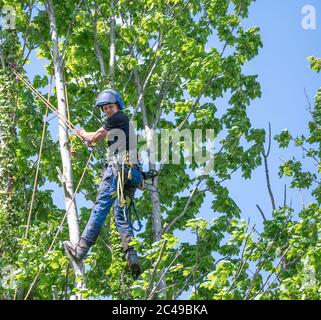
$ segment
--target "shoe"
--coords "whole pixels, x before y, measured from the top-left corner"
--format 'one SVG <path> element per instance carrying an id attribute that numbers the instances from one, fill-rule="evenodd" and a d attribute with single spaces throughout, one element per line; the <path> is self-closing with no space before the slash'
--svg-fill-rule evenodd
<path id="1" fill-rule="evenodd" d="M 65 249 L 67 255 L 71 258 L 77 261 L 78 263 L 81 262 L 86 255 L 90 248 L 90 246 L 84 239 L 80 239 L 80 240 L 77 244 L 73 244 L 69 241 L 65 241 L 63 242 Z"/>
<path id="2" fill-rule="evenodd" d="M 126 253 L 126 258 L 128 265 L 128 266 L 132 273 L 135 276 L 136 280 L 141 273 L 141 269 L 139 264 L 138 257 L 136 251 L 132 249 L 128 249 L 128 250 Z"/>

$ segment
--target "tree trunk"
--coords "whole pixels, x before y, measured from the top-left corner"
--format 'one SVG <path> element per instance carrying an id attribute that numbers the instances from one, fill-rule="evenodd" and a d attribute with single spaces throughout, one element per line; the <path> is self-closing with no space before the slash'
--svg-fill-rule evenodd
<path id="1" fill-rule="evenodd" d="M 59 128 L 58 132 L 59 136 L 59 141 L 63 170 L 62 169 L 65 204 L 66 210 L 68 210 L 67 218 L 69 230 L 70 241 L 73 243 L 77 243 L 80 238 L 79 221 L 75 199 L 73 199 L 74 190 L 71 160 L 70 147 L 68 141 L 68 128 L 65 122 L 59 118 Z M 56 92 L 57 95 L 58 111 L 61 116 L 67 119 L 67 110 L 65 92 L 64 88 L 63 63 L 58 47 L 59 43 L 56 23 L 54 9 L 52 0 L 48 0 L 47 5 L 47 10 L 50 22 L 50 30 L 52 42 L 52 50 L 55 76 Z M 81 266 L 74 265 L 74 269 L 76 276 L 84 274 Z M 83 287 L 83 283 L 81 281 L 76 283 L 76 287 L 79 288 Z M 76 295 L 76 299 L 81 299 L 81 296 Z"/>
<path id="2" fill-rule="evenodd" d="M 152 219 L 153 241 L 156 241 L 155 242 L 160 240 L 161 233 L 162 227 L 161 215 L 159 195 L 157 192 L 151 192 L 152 210 Z M 149 170 L 156 170 L 156 166 L 154 156 L 151 154 L 153 153 L 155 148 L 154 144 L 154 140 L 153 136 L 157 133 L 150 127 L 145 125 L 145 129 L 147 144 L 147 149 L 150 155 L 149 168 Z M 153 185 L 156 190 L 157 190 L 158 182 L 158 177 L 155 177 L 153 181 Z"/>
<path id="3" fill-rule="evenodd" d="M 111 0 L 111 5 L 112 15 L 110 23 L 110 51 L 109 70 L 109 74 L 111 86 L 114 86 L 115 74 L 116 53 L 115 36 L 115 0 Z"/>

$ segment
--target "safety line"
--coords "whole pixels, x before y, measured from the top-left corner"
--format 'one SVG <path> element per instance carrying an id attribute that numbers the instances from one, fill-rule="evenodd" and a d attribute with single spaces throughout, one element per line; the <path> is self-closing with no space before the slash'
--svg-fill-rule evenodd
<path id="1" fill-rule="evenodd" d="M 40 146 L 38 154 L 38 159 L 35 177 L 34 179 L 34 183 L 32 197 L 30 204 L 26 228 L 25 237 L 26 239 L 28 236 L 29 228 L 31 224 L 31 218 L 33 206 L 35 195 L 37 189 L 37 185 L 39 172 L 41 159 L 42 155 L 44 139 L 46 130 L 46 125 L 48 113 L 48 107 L 47 105 L 45 116 L 43 122 L 43 128 L 42 133 Z M 51 90 L 52 83 L 52 79 L 53 77 L 51 76 L 49 85 L 48 94 L 48 101 L 49 101 Z"/>

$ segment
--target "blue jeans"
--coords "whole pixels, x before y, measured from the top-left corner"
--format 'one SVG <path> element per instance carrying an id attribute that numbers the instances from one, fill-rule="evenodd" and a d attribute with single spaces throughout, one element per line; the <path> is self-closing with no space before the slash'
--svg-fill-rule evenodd
<path id="1" fill-rule="evenodd" d="M 128 244 L 133 236 L 134 236 L 132 227 L 128 222 L 124 215 L 128 216 L 128 210 L 125 206 L 125 210 L 119 206 L 117 195 L 117 182 L 118 178 L 113 167 L 108 166 L 103 173 L 96 200 L 93 210 L 81 237 L 90 245 L 93 245 L 96 241 L 106 218 L 113 204 L 116 204 L 114 206 L 115 222 L 122 241 L 124 251 L 128 250 L 129 246 Z M 131 169 L 132 178 L 128 180 L 128 168 L 125 164 L 124 169 L 124 197 L 128 196 L 133 199 L 137 188 L 141 183 L 143 179 L 141 171 L 135 165 Z"/>

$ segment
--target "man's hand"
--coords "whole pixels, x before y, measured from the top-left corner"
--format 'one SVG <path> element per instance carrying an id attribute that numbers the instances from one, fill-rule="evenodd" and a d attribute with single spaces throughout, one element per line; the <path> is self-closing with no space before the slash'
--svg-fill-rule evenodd
<path id="1" fill-rule="evenodd" d="M 76 132 L 79 137 L 83 138 L 83 135 L 85 131 L 82 127 L 80 130 L 79 128 Z"/>

